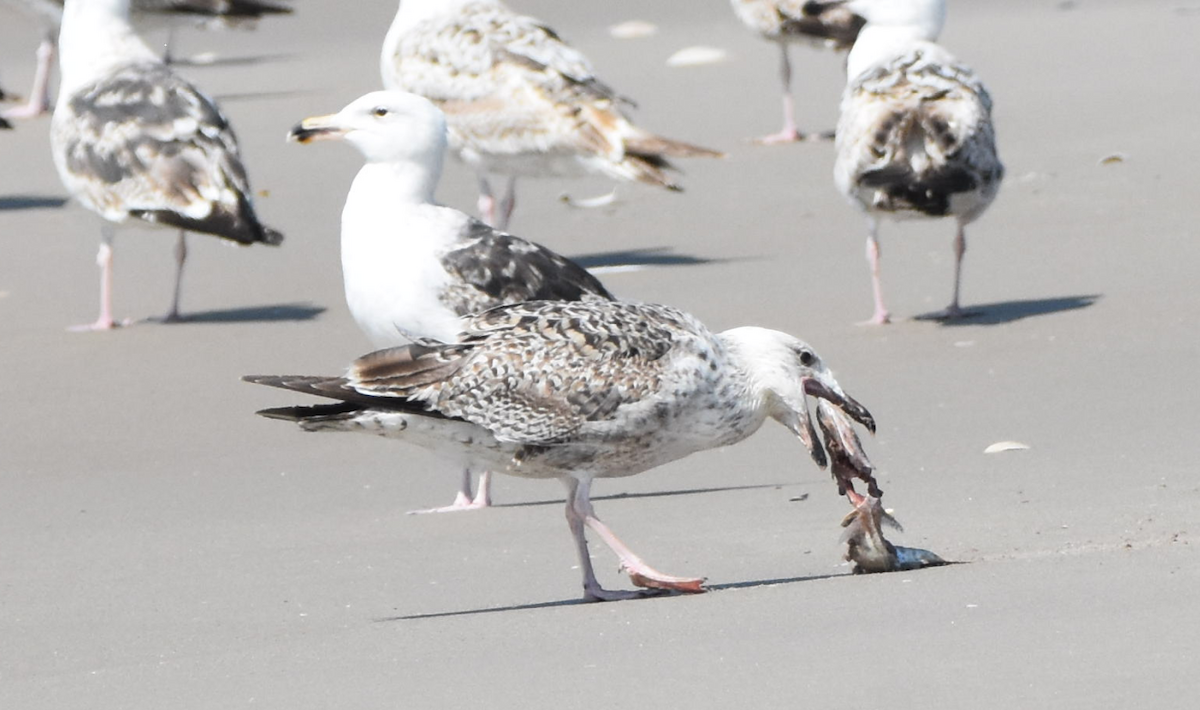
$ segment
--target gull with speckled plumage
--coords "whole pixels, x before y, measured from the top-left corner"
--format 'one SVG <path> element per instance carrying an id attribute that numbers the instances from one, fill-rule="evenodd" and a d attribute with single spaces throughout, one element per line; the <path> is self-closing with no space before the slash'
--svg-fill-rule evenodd
<path id="1" fill-rule="evenodd" d="M 252 205 L 251 191 L 232 128 L 213 102 L 195 87 L 169 70 L 133 31 L 129 21 L 129 0 L 66 0 L 60 37 L 62 85 L 51 125 L 51 150 L 60 178 L 74 199 L 103 218 L 101 247 L 97 259 L 101 272 L 100 314 L 95 322 L 76 329 L 105 331 L 117 325 L 112 308 L 112 254 L 113 226 L 131 222 L 177 229 L 175 286 L 172 304 L 163 321 L 179 320 L 183 269 L 187 254 L 186 231 L 205 233 L 242 245 L 282 243 L 283 235 L 261 224 Z"/>
<path id="2" fill-rule="evenodd" d="M 337 403 L 263 410 L 263 416 L 297 422 L 306 431 L 362 432 L 406 441 L 449 457 L 469 456 L 488 461 L 494 470 L 525 478 L 558 479 L 567 489 L 566 515 L 579 557 L 586 600 L 628 599 L 665 590 L 689 593 L 703 592 L 703 578 L 661 574 L 636 555 L 595 515 L 590 499 L 593 480 L 634 475 L 700 451 L 735 444 L 752 434 L 771 417 L 798 436 L 821 467 L 827 459 L 809 413 L 807 397 L 825 400 L 873 432 L 876 424 L 867 410 L 846 394 L 818 355 L 805 342 L 779 331 L 747 326 L 714 334 L 692 315 L 666 306 L 613 301 L 588 302 L 531 302 L 498 307 L 461 320 L 462 335 L 453 343 L 426 341 L 373 353 L 357 360 L 344 378 L 252 376 L 245 380 L 334 399 Z M 619 557 L 621 567 L 641 590 L 608 590 L 598 583 L 584 530 L 591 530 Z M 859 462 L 844 469 L 852 476 L 862 471 L 873 489 L 869 463 Z M 842 446 L 843 454 L 855 456 L 854 447 Z"/>

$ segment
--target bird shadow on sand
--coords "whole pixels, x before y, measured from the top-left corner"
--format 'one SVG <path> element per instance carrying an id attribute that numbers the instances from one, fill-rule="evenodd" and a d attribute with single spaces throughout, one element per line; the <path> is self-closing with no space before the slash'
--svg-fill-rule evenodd
<path id="1" fill-rule="evenodd" d="M 768 489 L 777 489 L 790 484 L 776 483 L 769 484 L 753 484 L 734 486 L 714 487 L 639 493 L 619 493 L 602 496 L 590 496 L 592 502 L 630 499 L 649 498 L 715 493 L 747 490 Z M 557 505 L 565 505 L 565 498 L 514 503 L 492 504 L 496 508 L 514 508 Z"/>
<path id="2" fill-rule="evenodd" d="M 584 254 L 572 256 L 571 259 L 585 268 L 591 270 L 603 269 L 610 270 L 668 266 L 690 266 L 721 262 L 728 259 L 713 259 L 692 255 L 670 253 L 672 248 L 665 246 Z"/>
<path id="3" fill-rule="evenodd" d="M 0 197 L 0 211 L 11 211 L 33 209 L 39 209 L 60 208 L 69 200 L 65 197 L 29 195 L 6 195 Z"/>
<path id="4" fill-rule="evenodd" d="M 1098 294 L 1037 299 L 1017 300 L 972 305 L 967 308 L 968 315 L 959 319 L 947 320 L 938 318 L 937 314 L 925 314 L 914 316 L 912 320 L 935 321 L 941 325 L 949 327 L 979 325 L 996 325 L 1009 323 L 1027 318 L 1080 309 L 1091 306 L 1102 297 Z"/>
<path id="5" fill-rule="evenodd" d="M 472 616 L 477 615 L 597 604 L 600 603 L 580 598 L 496 607 L 444 612 L 437 612 L 377 618 L 373 620 L 378 623 Z M 847 573 L 830 574 L 742 581 L 710 585 L 704 585 L 707 593 L 802 583 L 851 576 Z M 648 596 L 644 599 L 627 600 L 621 603 L 635 603 L 639 601 L 685 596 L 692 596 L 681 593 L 664 593 Z"/>
<path id="6" fill-rule="evenodd" d="M 326 310 L 326 308 L 305 303 L 282 304 L 245 307 L 186 313 L 180 322 L 184 324 L 199 323 L 276 322 L 285 321 L 304 321 L 311 320 Z"/>

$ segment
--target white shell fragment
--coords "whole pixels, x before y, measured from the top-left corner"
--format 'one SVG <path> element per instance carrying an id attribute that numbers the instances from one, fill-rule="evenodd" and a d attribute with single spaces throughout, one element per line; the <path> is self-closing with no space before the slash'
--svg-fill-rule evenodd
<path id="1" fill-rule="evenodd" d="M 639 20 L 631 20 L 614 25 L 609 28 L 609 32 L 612 37 L 619 39 L 633 39 L 649 37 L 658 34 L 658 26 L 650 22 Z"/>
<path id="2" fill-rule="evenodd" d="M 728 59 L 728 53 L 724 50 L 719 48 L 703 46 L 695 46 L 682 49 L 671 55 L 666 62 L 667 66 L 678 67 L 696 66 L 720 63 Z"/>
<path id="3" fill-rule="evenodd" d="M 1016 450 L 1028 450 L 1031 448 L 1029 445 L 1015 441 L 1001 441 L 989 445 L 984 451 L 985 454 L 990 454 Z"/>

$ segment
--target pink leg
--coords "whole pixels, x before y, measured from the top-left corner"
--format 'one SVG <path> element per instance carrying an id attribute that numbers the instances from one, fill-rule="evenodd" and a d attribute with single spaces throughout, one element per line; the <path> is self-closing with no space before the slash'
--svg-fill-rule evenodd
<path id="1" fill-rule="evenodd" d="M 774 144 L 803 141 L 805 136 L 797 129 L 794 112 L 794 100 L 791 89 L 792 72 L 786 43 L 780 43 L 781 54 L 780 75 L 783 87 L 782 101 L 783 107 L 783 126 L 779 132 L 759 138 L 757 142 L 764 144 Z"/>
<path id="2" fill-rule="evenodd" d="M 496 227 L 497 207 L 497 202 L 492 192 L 491 186 L 485 175 L 481 173 L 478 177 L 479 194 L 478 203 L 481 218 L 486 224 Z"/>
<path id="3" fill-rule="evenodd" d="M 966 249 L 964 227 L 963 222 L 958 222 L 953 245 L 955 260 L 954 289 L 951 303 L 944 310 L 926 317 L 941 320 L 950 320 L 964 318 L 973 314 L 968 311 L 964 311 L 959 304 L 962 262 Z"/>
<path id="4" fill-rule="evenodd" d="M 590 479 L 580 480 L 569 478 L 563 479 L 568 489 L 566 516 L 576 544 L 584 577 L 585 599 L 605 601 L 643 597 L 662 589 L 691 593 L 703 593 L 703 578 L 682 578 L 663 574 L 649 566 L 620 541 L 608 527 L 596 517 L 590 501 Z M 605 543 L 620 559 L 620 568 L 628 573 L 635 585 L 645 587 L 645 591 L 616 591 L 603 589 L 595 576 L 584 532 L 585 525 L 598 534 Z"/>
<path id="5" fill-rule="evenodd" d="M 868 223 L 869 233 L 866 245 L 866 253 L 872 277 L 872 281 L 874 301 L 874 313 L 871 319 L 863 324 L 881 325 L 891 322 L 890 314 L 883 303 L 880 270 L 880 258 L 881 254 L 877 236 L 878 222 L 874 217 L 868 217 Z"/>
<path id="6" fill-rule="evenodd" d="M 481 474 L 478 494 L 472 499 L 472 469 L 464 466 L 460 488 L 453 503 L 447 506 L 409 511 L 409 514 L 419 514 L 453 512 L 476 510 L 490 506 L 490 471 L 485 471 Z"/>
<path id="7" fill-rule="evenodd" d="M 955 318 L 964 315 L 959 304 L 962 262 L 966 249 L 964 229 L 964 224 L 960 221 L 957 226 L 953 247 L 956 261 L 955 262 L 954 284 L 952 300 L 945 312 L 947 318 Z"/>
<path id="8" fill-rule="evenodd" d="M 4 118 L 31 118 L 39 116 L 48 112 L 51 105 L 49 95 L 49 80 L 54 60 L 56 43 L 53 35 L 49 35 L 43 39 L 37 50 L 37 63 L 34 80 L 28 101 L 24 106 L 13 109 L 3 113 Z"/>
<path id="9" fill-rule="evenodd" d="M 499 209 L 498 220 L 493 226 L 502 231 L 507 229 L 515 206 L 515 188 L 516 178 L 511 176 L 507 179 L 505 192 L 500 202 Z"/>
<path id="10" fill-rule="evenodd" d="M 111 227 L 107 223 L 102 226 L 102 239 L 97 256 L 97 264 L 100 268 L 101 273 L 100 284 L 100 311 L 97 320 L 93 323 L 68 327 L 70 331 L 78 332 L 108 330 L 121 326 L 128 325 L 128 321 L 115 322 L 112 313 L 112 281 L 113 235 Z"/>

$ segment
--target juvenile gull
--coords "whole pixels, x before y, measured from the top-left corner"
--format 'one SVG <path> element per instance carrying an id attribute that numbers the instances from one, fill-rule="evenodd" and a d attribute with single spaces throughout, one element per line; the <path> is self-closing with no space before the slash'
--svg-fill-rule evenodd
<path id="1" fill-rule="evenodd" d="M 280 4 L 258 0 L 131 0 L 131 17 L 140 30 L 165 26 L 172 29 L 176 22 L 200 23 L 204 26 L 217 25 L 244 25 L 269 14 L 289 14 L 293 9 Z M 9 118 L 31 118 L 46 112 L 50 108 L 49 82 L 63 10 L 64 0 L 6 0 L 9 4 L 19 7 L 35 17 L 42 33 L 42 38 L 37 51 L 37 62 L 34 81 L 27 104 L 3 114 Z M 170 49 L 170 36 L 163 52 L 169 61 Z"/>
<path id="2" fill-rule="evenodd" d="M 112 225 L 132 220 L 178 229 L 174 296 L 165 320 L 178 320 L 182 272 L 187 253 L 185 231 L 203 232 L 242 244 L 279 244 L 284 236 L 258 222 L 250 197 L 251 192 L 231 127 L 212 101 L 183 79 L 172 73 L 132 31 L 128 20 L 129 0 L 67 0 L 60 37 L 62 84 L 51 126 L 51 147 L 58 173 L 71 195 L 104 219 L 98 262 L 101 269 L 101 305 L 97 321 L 81 329 L 110 329 L 115 325 L 111 309 Z"/>
<path id="3" fill-rule="evenodd" d="M 845 5 L 868 20 L 847 60 L 849 80 L 842 101 L 837 134 L 836 184 L 842 193 L 868 215 L 867 255 L 872 274 L 875 308 L 870 323 L 888 323 L 891 317 L 883 302 L 879 273 L 880 255 L 877 233 L 880 215 L 896 219 L 952 216 L 956 219 L 954 289 L 950 306 L 934 317 L 954 318 L 964 315 L 959 305 L 962 258 L 965 251 L 964 226 L 979 217 L 994 199 L 1005 171 L 996 154 L 990 96 L 975 73 L 935 42 L 946 16 L 944 0 L 851 0 Z"/>
<path id="4" fill-rule="evenodd" d="M 402 0 L 382 47 L 381 66 L 384 87 L 412 92 L 429 98 L 447 114 L 451 149 L 478 173 L 481 210 L 489 224 L 505 229 L 513 210 L 516 177 L 604 175 L 618 181 L 637 181 L 676 190 L 680 188 L 666 175 L 670 157 L 721 156 L 719 152 L 655 135 L 632 124 L 619 109 L 620 97 L 596 77 L 590 61 L 539 20 L 515 13 L 497 0 Z M 490 173 L 505 176 L 508 186 L 497 204 L 488 177 Z"/>
<path id="5" fill-rule="evenodd" d="M 805 140 L 808 136 L 800 132 L 796 124 L 794 98 L 792 92 L 792 68 L 789 56 L 789 44 L 799 44 L 844 51 L 852 46 L 865 20 L 845 7 L 843 2 L 817 2 L 813 0 L 730 0 L 735 14 L 748 27 L 766 39 L 777 43 L 780 49 L 780 74 L 783 90 L 783 127 L 779 132 L 759 138 L 759 142 L 771 144 Z M 832 138 L 832 134 L 820 134 L 820 137 Z"/>
<path id="6" fill-rule="evenodd" d="M 468 455 L 491 461 L 491 468 L 519 477 L 560 479 L 567 488 L 566 516 L 578 551 L 586 600 L 606 600 L 638 597 L 646 592 L 605 590 L 596 579 L 583 530 L 588 527 L 616 554 L 635 585 L 652 590 L 703 591 L 701 578 L 668 576 L 654 569 L 629 550 L 595 514 L 589 497 L 594 479 L 634 475 L 702 450 L 734 444 L 754 433 L 769 416 L 799 436 L 819 466 L 827 461 L 809 415 L 806 395 L 828 400 L 873 432 L 875 423 L 865 408 L 845 393 L 811 346 L 787 334 L 754 326 L 713 334 L 693 316 L 666 306 L 607 301 L 590 302 L 531 302 L 498 307 L 463 319 L 459 342 L 446 344 L 428 341 L 373 353 L 357 360 L 343 378 L 255 376 L 245 380 L 341 400 L 335 404 L 263 410 L 263 416 L 295 421 L 308 431 L 357 431 L 402 439 L 448 456 Z"/>
<path id="7" fill-rule="evenodd" d="M 461 327 L 459 317 L 507 303 L 535 300 L 608 300 L 612 298 L 599 281 L 577 264 L 537 244 L 500 232 L 461 212 L 433 202 L 446 148 L 446 123 L 441 111 L 423 97 L 398 91 L 374 92 L 352 102 L 337 114 L 306 119 L 288 134 L 298 142 L 341 138 L 358 148 L 366 159 L 349 192 L 342 216 L 341 249 L 346 300 L 352 315 L 376 348 L 402 345 L 417 337 L 453 343 Z M 490 475 L 483 469 L 477 494 L 471 496 L 471 461 L 464 461 L 462 484 L 454 504 L 434 512 L 484 507 L 489 504 Z"/>

